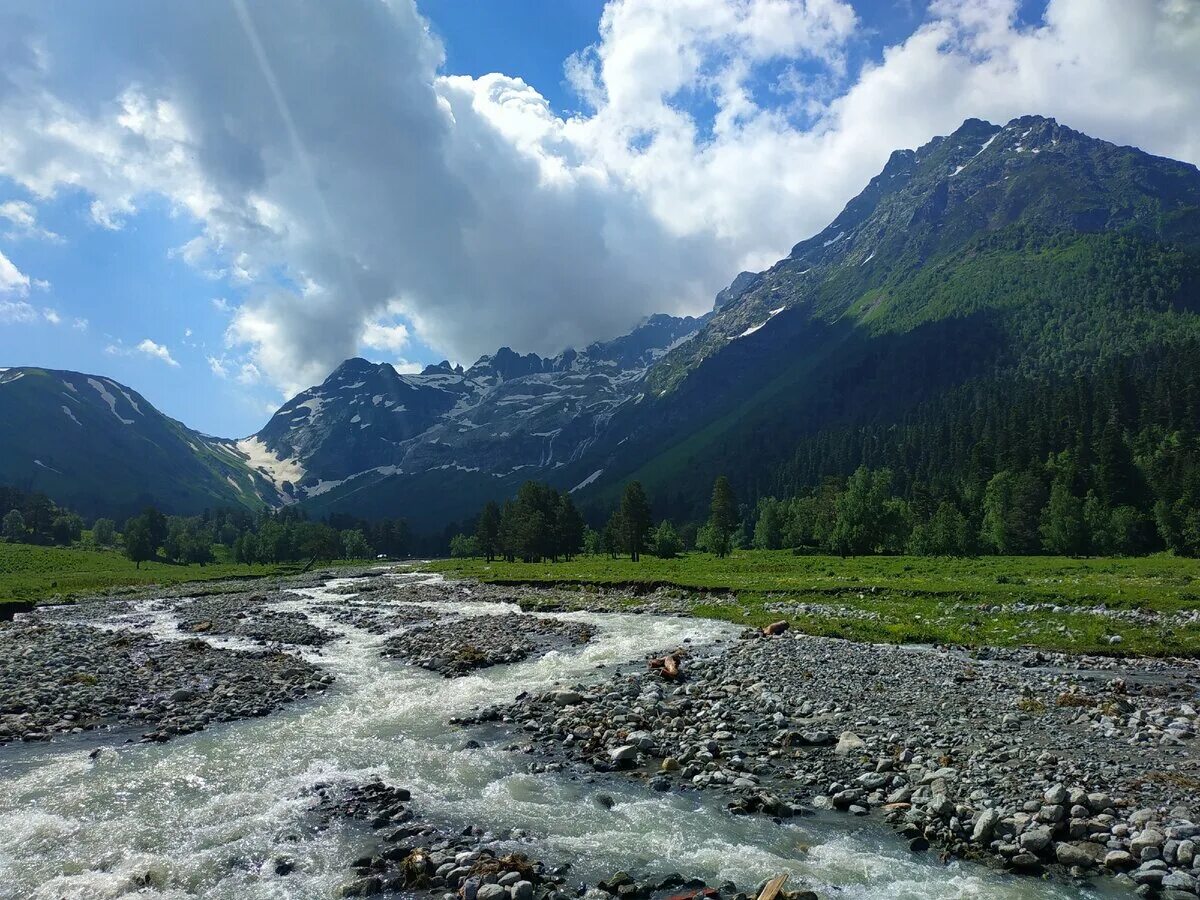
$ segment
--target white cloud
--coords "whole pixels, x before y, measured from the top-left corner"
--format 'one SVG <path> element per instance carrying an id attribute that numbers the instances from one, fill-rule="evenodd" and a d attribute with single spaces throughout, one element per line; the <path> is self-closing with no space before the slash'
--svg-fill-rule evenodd
<path id="1" fill-rule="evenodd" d="M 225 359 L 212 356 L 207 356 L 207 362 L 213 375 L 222 379 L 227 378 L 229 373 Z"/>
<path id="2" fill-rule="evenodd" d="M 72 322 L 72 328 L 81 331 L 86 331 L 89 326 L 89 322 L 87 318 L 81 317 L 75 317 Z"/>
<path id="3" fill-rule="evenodd" d="M 137 351 L 151 357 L 156 358 L 174 367 L 178 367 L 178 363 L 171 355 L 167 347 L 147 338 L 142 340 L 136 347 Z"/>
<path id="4" fill-rule="evenodd" d="M 220 313 L 225 314 L 229 313 L 231 311 L 231 307 L 228 301 L 224 298 L 219 297 L 217 298 L 212 298 L 210 302 L 215 310 Z"/>
<path id="5" fill-rule="evenodd" d="M 26 301 L 20 300 L 8 300 L 0 299 L 0 322 L 11 324 L 28 324 L 38 321 L 38 314 L 36 309 Z"/>
<path id="6" fill-rule="evenodd" d="M 57 311 L 52 308 L 46 307 L 48 308 L 43 308 L 42 313 L 45 320 L 51 324 L 56 325 L 61 324 L 62 320 Z"/>
<path id="7" fill-rule="evenodd" d="M 241 365 L 238 376 L 238 381 L 243 384 L 253 384 L 258 382 L 261 378 L 261 374 L 256 366 L 251 362 L 246 362 Z"/>
<path id="8" fill-rule="evenodd" d="M 975 115 L 1000 122 L 1025 113 L 1044 113 L 1097 136 L 1200 162 L 1200 4 L 1187 0 L 1051 0 L 1041 25 L 1018 27 L 1014 0 L 942 0 L 913 34 L 860 71 L 847 71 L 848 50 L 866 40 L 850 5 L 839 0 L 609 0 L 593 47 L 569 60 L 567 74 L 587 109 L 560 117 L 532 85 L 512 75 L 458 76 L 441 72 L 442 50 L 409 0 L 246 4 L 180 4 L 149 18 L 133 0 L 115 0 L 65 16 L 24 5 L 12 39 L 37 50 L 0 60 L 0 171 L 38 200 L 69 188 L 89 192 L 96 223 L 117 228 L 153 196 L 199 222 L 200 233 L 177 253 L 198 270 L 245 286 L 238 309 L 217 298 L 213 307 L 231 314 L 226 340 L 269 381 L 286 390 L 311 384 L 363 345 L 396 353 L 414 335 L 453 358 L 471 359 L 502 344 L 545 352 L 617 333 L 652 311 L 700 311 L 739 268 L 763 268 L 828 223 L 898 147 L 913 147 Z M 87 71 L 88 84 L 71 86 L 65 73 Z"/>
<path id="9" fill-rule="evenodd" d="M 380 350 L 398 351 L 404 348 L 409 342 L 409 332 L 407 327 L 401 323 L 388 324 L 378 321 L 368 321 L 364 325 L 360 343 L 365 346 Z"/>
<path id="10" fill-rule="evenodd" d="M 37 212 L 34 206 L 26 201 L 10 200 L 0 204 L 0 219 L 6 220 L 8 224 L 4 236 L 11 240 L 23 238 L 37 238 L 56 242 L 62 239 L 57 234 L 39 226 L 37 222 Z"/>
<path id="11" fill-rule="evenodd" d="M 15 266 L 4 254 L 0 251 L 0 298 L 15 296 L 22 297 L 27 295 L 30 287 L 30 279 Z"/>

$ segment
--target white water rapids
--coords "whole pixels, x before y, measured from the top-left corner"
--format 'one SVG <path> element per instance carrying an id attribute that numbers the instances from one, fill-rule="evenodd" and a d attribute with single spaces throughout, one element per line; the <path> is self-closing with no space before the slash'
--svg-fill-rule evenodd
<path id="1" fill-rule="evenodd" d="M 914 854 L 885 828 L 869 821 L 834 815 L 777 825 L 761 817 L 733 817 L 706 793 L 660 794 L 616 777 L 588 784 L 555 774 L 528 775 L 529 756 L 492 747 L 461 749 L 470 734 L 447 724 L 448 717 L 558 684 L 607 677 L 612 668 L 690 639 L 695 647 L 731 638 L 732 628 L 703 620 L 632 615 L 571 613 L 564 616 L 596 625 L 590 644 L 453 680 L 378 656 L 382 638 L 332 621 L 309 606 L 348 599 L 327 589 L 351 583 L 343 578 L 279 606 L 307 610 L 314 623 L 342 636 L 318 654 L 306 654 L 335 673 L 338 681 L 326 695 L 295 704 L 265 718 L 222 725 L 163 744 L 123 744 L 127 735 L 93 735 L 46 744 L 0 747 L 0 898 L 46 900 L 96 900 L 133 895 L 157 898 L 329 898 L 348 877 L 348 863 L 371 850 L 368 830 L 351 822 L 314 832 L 306 788 L 318 783 L 378 776 L 413 793 L 412 809 L 423 819 L 450 825 L 525 829 L 535 840 L 522 851 L 553 864 L 572 862 L 572 883 L 604 877 L 618 870 L 733 880 L 746 890 L 773 873 L 792 872 L 823 897 L 881 900 L 959 898 L 1068 898 L 1129 895 L 1110 885 L 1093 894 L 1069 885 L 1006 877 L 971 864 L 940 865 L 933 853 Z M 516 606 L 476 602 L 463 593 L 463 603 L 431 605 L 471 614 L 516 612 Z M 142 621 L 159 637 L 180 637 L 166 603 Z M 283 854 L 295 860 L 294 872 L 276 877 L 270 860 Z M 594 800 L 603 791 L 617 801 L 610 810 Z M 112 746 L 92 762 L 90 750 Z"/>

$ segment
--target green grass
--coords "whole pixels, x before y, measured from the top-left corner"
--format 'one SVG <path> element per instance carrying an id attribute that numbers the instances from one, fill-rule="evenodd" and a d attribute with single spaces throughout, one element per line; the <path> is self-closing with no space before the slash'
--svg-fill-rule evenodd
<path id="1" fill-rule="evenodd" d="M 674 586 L 691 595 L 692 610 L 698 615 L 753 625 L 784 619 L 804 632 L 864 641 L 946 643 L 971 647 L 1014 646 L 1123 655 L 1200 655 L 1200 625 L 1182 621 L 1183 616 L 1200 608 L 1200 561 L 1163 555 L 1140 558 L 983 557 L 974 559 L 794 556 L 790 552 L 740 551 L 723 560 L 701 553 L 670 560 L 645 558 L 639 562 L 586 556 L 569 562 L 535 564 L 453 560 L 434 562 L 436 571 L 491 581 L 521 581 L 565 584 Z M 1128 614 L 1157 613 L 1155 618 L 1137 621 L 1100 614 L 1100 607 Z M 1030 604 L 1052 604 L 1059 609 L 1024 609 Z"/>
<path id="2" fill-rule="evenodd" d="M 118 551 L 0 543 L 0 604 L 14 602 L 40 602 L 57 598 L 81 597 L 119 587 L 146 585 L 170 585 L 187 582 L 236 577 L 262 577 L 300 571 L 302 563 L 244 566 L 221 560 L 202 567 L 198 565 L 183 566 L 158 562 L 144 562 L 139 569 Z"/>

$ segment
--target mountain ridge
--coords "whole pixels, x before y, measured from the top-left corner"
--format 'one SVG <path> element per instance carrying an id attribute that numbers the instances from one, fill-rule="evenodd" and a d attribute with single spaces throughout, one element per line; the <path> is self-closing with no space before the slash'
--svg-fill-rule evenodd
<path id="1" fill-rule="evenodd" d="M 652 315 L 624 336 L 546 357 L 500 348 L 465 368 L 442 361 L 413 376 L 356 357 L 284 404 L 261 430 L 237 442 L 222 442 L 251 474 L 261 503 L 305 503 L 315 514 L 410 515 L 422 527 L 434 529 L 473 512 L 483 500 L 509 495 L 523 479 L 536 476 L 577 494 L 584 506 L 611 504 L 616 486 L 626 478 L 641 478 L 666 510 L 689 516 L 712 474 L 729 469 L 743 495 L 754 497 L 781 472 L 789 447 L 839 423 L 885 422 L 959 384 L 1012 372 L 1089 372 L 1104 354 L 1130 353 L 1196 332 L 1200 291 L 1200 175 L 1195 166 L 1094 139 L 1042 116 L 1022 116 L 1002 126 L 973 119 L 915 149 L 893 151 L 885 165 L 824 229 L 794 245 L 788 255 L 761 273 L 739 272 L 701 318 Z"/>

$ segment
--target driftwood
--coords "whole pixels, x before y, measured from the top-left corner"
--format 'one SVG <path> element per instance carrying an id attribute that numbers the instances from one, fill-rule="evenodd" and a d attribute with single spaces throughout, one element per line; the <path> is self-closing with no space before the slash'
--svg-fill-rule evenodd
<path id="1" fill-rule="evenodd" d="M 762 627 L 762 633 L 766 636 L 777 636 L 789 629 L 789 622 L 781 620 Z"/>
<path id="2" fill-rule="evenodd" d="M 653 658 L 648 661 L 648 669 L 659 671 L 664 678 L 670 680 L 677 680 L 681 673 L 682 653 L 677 651 L 658 658 Z"/>
<path id="3" fill-rule="evenodd" d="M 756 900 L 776 900 L 780 894 L 789 877 L 786 873 L 777 876 L 768 881 Z"/>

